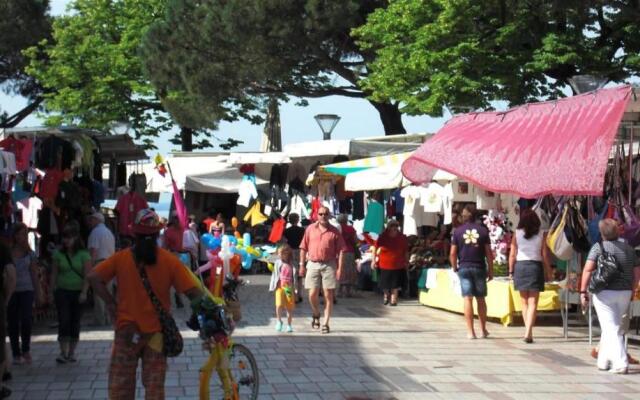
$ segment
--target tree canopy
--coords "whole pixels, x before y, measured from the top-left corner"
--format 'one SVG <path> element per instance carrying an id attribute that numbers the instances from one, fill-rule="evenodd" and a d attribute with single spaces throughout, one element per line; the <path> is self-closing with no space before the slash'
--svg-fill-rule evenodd
<path id="1" fill-rule="evenodd" d="M 167 114 L 155 88 L 144 75 L 139 50 L 142 38 L 149 26 L 164 14 L 166 0 L 140 0 L 134 1 L 112 0 L 74 0 L 70 5 L 70 12 L 54 20 L 52 39 L 44 41 L 28 51 L 31 61 L 28 71 L 48 90 L 45 95 L 46 121 L 49 125 L 70 124 L 106 130 L 117 120 L 129 123 L 137 139 L 142 139 L 147 148 L 155 148 L 154 138 L 174 127 L 176 122 Z M 176 144 L 181 143 L 184 150 L 211 146 L 209 129 L 215 128 L 217 121 L 214 115 L 195 129 L 181 124 L 181 133 L 171 141 Z M 200 142 L 192 143 L 192 135 L 203 134 Z"/>
<path id="2" fill-rule="evenodd" d="M 637 0 L 622 1 L 576 0 L 557 1 L 551 0 L 394 0 L 387 8 L 374 11 L 364 26 L 353 31 L 363 49 L 376 53 L 375 61 L 369 64 L 369 74 L 362 85 L 376 101 L 401 100 L 405 113 L 441 115 L 444 107 L 463 109 L 468 107 L 488 109 L 493 100 L 505 100 L 512 104 L 519 104 L 537 99 L 562 96 L 561 90 L 573 75 L 588 74 L 605 77 L 611 81 L 619 82 L 640 72 L 640 4 Z"/>
<path id="3" fill-rule="evenodd" d="M 0 4 L 0 49 L 0 84 L 5 92 L 26 97 L 29 103 L 26 107 L 15 114 L 10 116 L 5 112 L 0 115 L 0 127 L 11 127 L 16 125 L 38 107 L 43 99 L 40 97 L 42 89 L 34 79 L 26 73 L 25 69 L 29 60 L 22 54 L 23 50 L 50 36 L 51 26 L 51 21 L 48 15 L 49 0 L 2 0 Z"/>
<path id="4" fill-rule="evenodd" d="M 298 1 L 276 0 L 168 0 L 165 18 L 153 24 L 144 39 L 143 56 L 148 76 L 164 97 L 165 104 L 175 117 L 197 127 L 211 114 L 223 115 L 226 120 L 245 118 L 256 123 L 262 121 L 266 100 L 273 97 L 285 102 L 290 96 L 309 98 L 339 95 L 355 98 L 366 98 L 368 93 L 361 88 L 362 79 L 368 75 L 367 64 L 373 60 L 373 52 L 361 52 L 350 33 L 353 28 L 362 25 L 373 10 L 384 5 L 386 1 L 364 0 L 310 0 Z M 385 98 L 381 101 L 369 101 L 379 112 L 386 133 L 405 133 L 397 103 Z M 189 99 L 182 103 L 174 99 Z"/>

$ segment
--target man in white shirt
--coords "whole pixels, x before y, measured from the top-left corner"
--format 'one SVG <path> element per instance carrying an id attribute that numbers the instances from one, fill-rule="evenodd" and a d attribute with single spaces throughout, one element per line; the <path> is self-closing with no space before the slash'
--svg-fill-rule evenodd
<path id="1" fill-rule="evenodd" d="M 94 266 L 115 254 L 115 238 L 111 231 L 106 227 L 105 223 L 104 215 L 98 211 L 88 216 L 87 221 L 89 226 L 92 230 L 88 238 L 88 247 L 91 257 L 92 265 Z M 101 326 L 109 324 L 110 320 L 106 305 L 102 299 L 94 293 L 94 314 L 95 324 Z"/>

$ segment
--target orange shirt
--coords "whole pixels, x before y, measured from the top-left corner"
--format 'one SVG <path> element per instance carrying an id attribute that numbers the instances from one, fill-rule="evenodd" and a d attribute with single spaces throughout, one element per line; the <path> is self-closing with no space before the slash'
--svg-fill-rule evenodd
<path id="1" fill-rule="evenodd" d="M 131 249 L 125 249 L 116 253 L 111 257 L 97 265 L 95 270 L 105 283 L 116 277 L 117 281 L 117 320 L 116 329 L 131 323 L 135 323 L 141 333 L 161 332 L 161 327 L 157 313 L 143 285 L 142 280 L 136 266 Z M 170 287 L 175 287 L 177 291 L 184 292 L 195 287 L 195 283 L 184 265 L 176 257 L 166 250 L 158 248 L 156 265 L 145 267 L 152 289 L 166 310 L 170 310 Z"/>
<path id="2" fill-rule="evenodd" d="M 385 231 L 380 236 L 377 241 L 376 246 L 379 252 L 378 265 L 380 269 L 391 270 L 398 270 L 406 268 L 407 264 L 407 258 L 408 244 L 406 236 L 400 233 L 395 237 L 393 237 Z"/>
<path id="3" fill-rule="evenodd" d="M 341 232 L 338 229 L 331 225 L 324 228 L 317 222 L 308 226 L 299 247 L 307 252 L 307 259 L 316 262 L 325 262 L 336 261 L 341 251 L 347 251 Z"/>

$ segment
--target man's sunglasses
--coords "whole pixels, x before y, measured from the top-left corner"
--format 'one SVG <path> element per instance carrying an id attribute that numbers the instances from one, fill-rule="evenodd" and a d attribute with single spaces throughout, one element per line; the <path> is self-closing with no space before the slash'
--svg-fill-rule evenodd
<path id="1" fill-rule="evenodd" d="M 318 213 L 319 216 L 323 216 L 328 215 L 328 213 Z"/>

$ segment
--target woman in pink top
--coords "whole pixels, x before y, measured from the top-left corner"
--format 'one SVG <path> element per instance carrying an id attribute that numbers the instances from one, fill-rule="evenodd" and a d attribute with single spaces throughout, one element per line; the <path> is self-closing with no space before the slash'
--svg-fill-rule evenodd
<path id="1" fill-rule="evenodd" d="M 357 236 L 355 229 L 348 224 L 348 217 L 344 214 L 340 214 L 337 218 L 337 220 L 340 224 L 340 228 L 345 246 L 343 262 L 343 270 L 339 280 L 339 297 L 345 296 L 348 297 L 352 297 L 352 292 L 356 284 L 357 284 L 358 274 L 355 261 L 355 249 L 357 245 Z"/>

